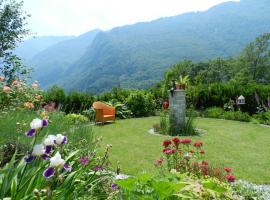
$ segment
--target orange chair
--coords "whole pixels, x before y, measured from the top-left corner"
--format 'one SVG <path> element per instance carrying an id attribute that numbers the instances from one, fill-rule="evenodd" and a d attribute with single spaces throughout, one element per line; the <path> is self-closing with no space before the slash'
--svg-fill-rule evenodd
<path id="1" fill-rule="evenodd" d="M 93 105 L 94 110 L 95 108 L 96 114 L 96 123 L 100 122 L 103 123 L 109 121 L 115 121 L 115 108 L 106 104 L 102 102 L 94 102 Z"/>

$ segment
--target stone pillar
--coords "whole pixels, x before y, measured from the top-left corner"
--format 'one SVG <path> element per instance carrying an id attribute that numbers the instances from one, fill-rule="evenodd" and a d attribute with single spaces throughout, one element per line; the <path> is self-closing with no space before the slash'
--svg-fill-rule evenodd
<path id="1" fill-rule="evenodd" d="M 185 90 L 175 90 L 173 94 L 173 96 L 169 90 L 169 100 L 170 116 L 171 134 L 175 135 L 179 134 L 180 130 L 182 130 L 185 124 L 186 110 L 186 103 Z"/>

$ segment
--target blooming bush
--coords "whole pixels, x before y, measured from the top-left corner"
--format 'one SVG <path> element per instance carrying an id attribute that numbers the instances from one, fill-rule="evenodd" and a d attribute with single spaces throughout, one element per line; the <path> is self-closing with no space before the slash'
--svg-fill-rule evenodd
<path id="1" fill-rule="evenodd" d="M 31 199 L 35 198 L 40 199 L 73 199 L 86 197 L 89 198 L 94 195 L 105 195 L 110 192 L 106 188 L 106 184 L 110 185 L 110 172 L 107 171 L 108 165 L 108 155 L 110 146 L 107 147 L 103 157 L 97 157 L 96 150 L 98 146 L 98 142 L 89 143 L 85 140 L 81 140 L 73 144 L 69 142 L 68 137 L 64 134 L 46 135 L 42 141 L 37 142 L 42 135 L 43 130 L 48 126 L 49 122 L 46 118 L 42 119 L 35 118 L 30 124 L 30 129 L 25 132 L 25 136 L 32 140 L 28 153 L 18 163 L 15 158 L 16 152 L 10 162 L 5 165 L 0 171 L 0 199 L 6 198 L 19 199 Z"/>
<path id="2" fill-rule="evenodd" d="M 0 77 L 0 110 L 6 110 L 15 109 L 19 107 L 21 108 L 34 109 L 34 108 L 39 106 L 42 100 L 41 91 L 39 88 L 39 86 L 38 82 L 31 83 L 33 84 L 31 85 L 27 84 L 26 81 L 20 80 L 16 80 L 12 81 L 12 83 L 8 85 L 8 84 L 3 77 Z"/>
<path id="3" fill-rule="evenodd" d="M 155 161 L 155 166 L 160 168 L 162 174 L 163 168 L 163 164 L 166 163 L 167 171 L 173 171 L 183 173 L 187 173 L 195 175 L 200 178 L 201 177 L 209 176 L 217 178 L 221 181 L 225 180 L 229 182 L 235 182 L 235 177 L 232 173 L 232 168 L 226 167 L 223 169 L 210 166 L 204 159 L 206 151 L 203 148 L 203 142 L 199 141 L 193 142 L 188 138 L 180 139 L 177 137 L 175 137 L 170 140 L 165 140 L 162 145 L 164 147 L 163 152 L 164 156 L 159 159 Z"/>

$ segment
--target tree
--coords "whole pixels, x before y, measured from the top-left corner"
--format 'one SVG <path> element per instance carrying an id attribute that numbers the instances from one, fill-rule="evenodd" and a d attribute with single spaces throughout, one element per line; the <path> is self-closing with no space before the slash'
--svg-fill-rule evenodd
<path id="1" fill-rule="evenodd" d="M 240 67 L 244 67 L 248 72 L 249 74 L 249 78 L 257 82 L 268 83 L 270 82 L 270 33 L 266 33 L 259 37 L 253 42 L 252 42 L 246 46 L 242 54 L 239 59 L 239 63 Z"/>
<path id="2" fill-rule="evenodd" d="M 18 2 L 14 0 L 0 0 L 0 71 L 6 78 L 9 83 L 13 80 L 17 78 L 22 75 L 26 75 L 28 71 L 26 67 L 22 66 L 21 61 L 17 56 L 13 54 L 13 51 L 16 46 L 16 44 L 20 42 L 28 33 L 29 35 L 29 30 L 25 28 L 26 24 L 26 19 L 29 15 L 26 14 L 22 9 L 23 3 L 22 1 Z"/>

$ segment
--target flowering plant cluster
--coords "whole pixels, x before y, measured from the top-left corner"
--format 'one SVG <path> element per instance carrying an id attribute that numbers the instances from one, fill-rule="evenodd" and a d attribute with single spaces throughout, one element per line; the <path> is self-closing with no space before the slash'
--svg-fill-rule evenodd
<path id="1" fill-rule="evenodd" d="M 39 88 L 39 83 L 36 81 L 31 84 L 31 85 L 27 84 L 27 82 L 23 80 L 14 80 L 10 83 L 7 82 L 3 76 L 0 76 L 0 110 L 10 109 L 14 109 L 18 107 L 26 108 L 29 109 L 33 109 L 41 103 L 42 99 L 41 91 Z"/>
<path id="2" fill-rule="evenodd" d="M 30 125 L 30 129 L 23 134 L 32 141 L 29 150 L 20 162 L 15 160 L 16 156 L 0 170 L 0 192 L 1 190 L 0 199 L 8 197 L 12 199 L 75 199 L 78 197 L 90 197 L 98 194 L 109 195 L 112 174 L 108 169 L 109 163 L 108 158 L 110 146 L 107 146 L 104 156 L 98 156 L 96 152 L 100 139 L 90 143 L 84 139 L 74 143 L 70 143 L 66 134 L 48 134 L 42 139 L 42 133 L 46 130 L 49 123 L 48 119 L 45 117 L 41 119 L 33 119 Z M 75 130 L 79 133 L 87 128 L 79 128 Z M 87 132 L 88 135 L 92 133 Z"/>
<path id="3" fill-rule="evenodd" d="M 235 182 L 235 177 L 232 173 L 232 169 L 228 167 L 225 167 L 224 170 L 210 166 L 208 162 L 204 160 L 205 155 L 205 151 L 203 148 L 203 142 L 201 141 L 192 142 L 190 138 L 181 139 L 177 137 L 175 137 L 170 140 L 165 140 L 162 145 L 163 147 L 163 152 L 164 156 L 159 159 L 155 161 L 155 166 L 162 169 L 163 163 L 166 163 L 167 169 L 172 172 L 189 173 L 193 174 L 199 177 L 210 176 L 216 177 L 221 180 L 226 180 L 229 182 Z"/>

